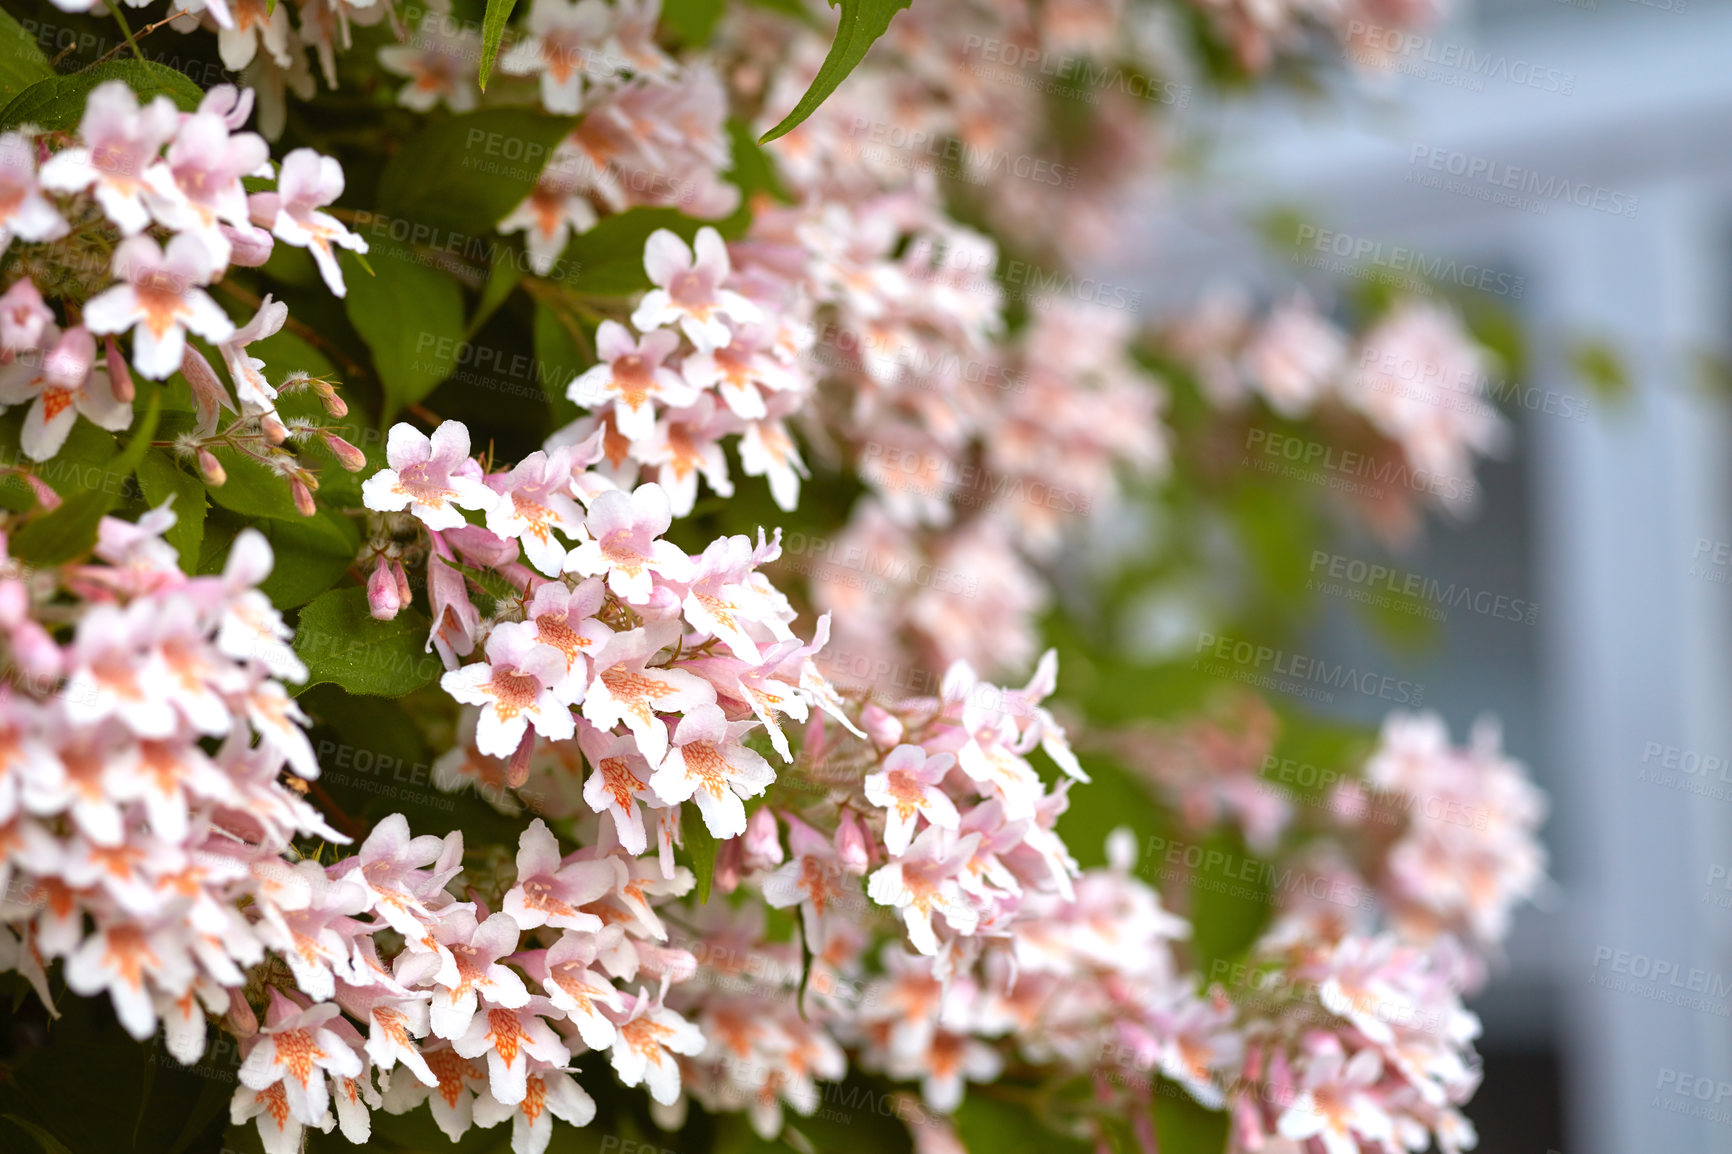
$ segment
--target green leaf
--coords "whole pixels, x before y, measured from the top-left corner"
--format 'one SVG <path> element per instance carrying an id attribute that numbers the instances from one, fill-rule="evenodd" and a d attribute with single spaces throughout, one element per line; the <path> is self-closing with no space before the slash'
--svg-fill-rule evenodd
<path id="1" fill-rule="evenodd" d="M 492 265 L 480 299 L 465 331 L 465 340 L 471 340 L 519 285 L 524 275 L 523 270 L 516 261 L 497 261 Z"/>
<path id="2" fill-rule="evenodd" d="M 976 1154 L 1060 1154 L 1066 1152 L 1085 1154 L 1092 1149 L 1089 1143 L 1060 1135 L 1044 1124 L 1026 1106 L 981 1094 L 970 1093 L 951 1117 L 964 1148 Z"/>
<path id="3" fill-rule="evenodd" d="M 138 481 L 146 499 L 154 508 L 173 496 L 176 522 L 164 535 L 165 540 L 178 551 L 182 568 L 190 574 L 196 572 L 207 509 L 206 491 L 201 480 L 181 469 L 167 453 L 159 449 L 152 449 L 145 455 L 138 468 Z"/>
<path id="4" fill-rule="evenodd" d="M 804 121 L 840 84 L 861 61 L 872 44 L 886 32 L 892 19 L 898 11 L 910 7 L 913 0 L 829 0 L 832 8 L 840 4 L 841 12 L 834 41 L 818 73 L 806 93 L 784 119 L 760 138 L 761 144 L 783 136 Z"/>
<path id="5" fill-rule="evenodd" d="M 62 564 L 86 553 L 95 543 L 101 518 L 110 511 L 124 491 L 130 489 L 130 479 L 148 450 L 160 413 L 162 390 L 153 389 L 144 417 L 139 421 L 125 450 L 102 466 L 100 482 L 65 499 L 57 511 L 31 521 L 13 538 L 11 553 L 32 566 L 49 567 Z"/>
<path id="6" fill-rule="evenodd" d="M 33 1137 L 44 1154 L 72 1154 L 68 1147 L 46 1129 L 15 1114 L 7 1113 L 0 1117 L 25 1131 Z"/>
<path id="7" fill-rule="evenodd" d="M 533 337 L 536 360 L 536 377 L 546 391 L 554 425 L 560 427 L 577 418 L 583 410 L 566 396 L 567 387 L 590 363 L 566 326 L 549 306 L 538 301 L 535 308 Z"/>
<path id="8" fill-rule="evenodd" d="M 454 370 L 464 323 L 462 290 L 451 277 L 417 260 L 413 251 L 390 241 L 374 241 L 374 253 L 380 257 L 376 277 L 355 274 L 348 279 L 347 315 L 370 348 L 385 396 L 381 424 L 388 424 L 405 406 L 419 402 Z"/>
<path id="9" fill-rule="evenodd" d="M 482 30 L 483 38 L 482 53 L 479 66 L 478 83 L 480 90 L 484 92 L 498 52 L 505 30 L 516 4 L 516 0 L 487 0 Z"/>
<path id="10" fill-rule="evenodd" d="M 41 51 L 36 37 L 22 27 L 14 17 L 0 10 L 0 102 L 9 102 L 30 85 L 53 78 L 54 74 L 45 55 Z"/>
<path id="11" fill-rule="evenodd" d="M 565 254 L 567 263 L 575 261 L 580 271 L 574 286 L 583 293 L 601 295 L 625 295 L 651 288 L 651 282 L 644 266 L 644 247 L 649 236 L 659 229 L 670 229 L 689 243 L 706 223 L 673 209 L 658 207 L 637 207 L 603 218 L 594 228 L 574 239 Z"/>
<path id="12" fill-rule="evenodd" d="M 203 94 L 198 86 L 184 74 L 163 64 L 133 59 L 103 62 L 69 76 L 54 76 L 39 80 L 20 91 L 0 111 L 0 129 L 10 129 L 26 122 L 46 131 L 63 131 L 76 128 L 81 119 L 89 92 L 106 80 L 121 79 L 132 87 L 142 104 L 159 95 L 167 95 L 183 112 L 195 109 Z"/>
<path id="13" fill-rule="evenodd" d="M 682 839 L 689 853 L 696 882 L 695 893 L 699 904 L 707 903 L 711 890 L 718 849 L 718 843 L 694 807 L 685 807 L 681 814 L 681 827 Z"/>
<path id="14" fill-rule="evenodd" d="M 265 521 L 256 525 L 271 543 L 275 559 L 272 572 L 260 586 L 277 608 L 286 610 L 306 603 L 338 582 L 355 561 L 360 545 L 360 533 L 350 519 L 327 509 L 321 509 L 315 517 Z"/>
<path id="15" fill-rule="evenodd" d="M 1160 1092 L 1154 1095 L 1154 1123 L 1159 1150 L 1164 1154 L 1221 1154 L 1226 1150 L 1229 1131 L 1229 1119 L 1226 1113 L 1208 1110 L 1198 1103 L 1179 1087 L 1163 1079 L 1159 1084 Z"/>
<path id="16" fill-rule="evenodd" d="M 425 616 L 411 609 L 402 609 L 392 621 L 379 621 L 370 615 L 365 587 L 356 586 L 325 592 L 302 609 L 293 646 L 308 667 L 309 677 L 302 689 L 329 682 L 355 694 L 400 697 L 432 681 L 443 669 L 440 659 L 424 650 L 431 624 Z"/>
<path id="17" fill-rule="evenodd" d="M 209 498 L 217 505 L 249 518 L 273 518 L 288 519 L 300 516 L 294 504 L 289 481 L 252 456 L 225 446 L 210 449 L 226 473 L 225 483 L 208 487 Z"/>
<path id="18" fill-rule="evenodd" d="M 378 186 L 378 201 L 385 219 L 368 223 L 380 226 L 360 229 L 370 239 L 380 236 L 477 263 L 522 259 L 515 248 L 495 235 L 495 226 L 527 197 L 559 141 L 575 127 L 573 118 L 549 116 L 520 109 L 492 109 L 448 118 L 431 125 L 409 139 L 385 167 Z"/>
<path id="19" fill-rule="evenodd" d="M 523 596 L 523 591 L 512 585 L 510 581 L 497 572 L 474 568 L 453 559 L 440 558 L 440 563 L 459 572 L 495 600 L 511 600 Z"/>
<path id="20" fill-rule="evenodd" d="M 714 27 L 724 8 L 724 0 L 665 0 L 662 10 L 661 22 L 676 34 L 682 43 L 692 46 L 703 46 L 710 40 Z"/>

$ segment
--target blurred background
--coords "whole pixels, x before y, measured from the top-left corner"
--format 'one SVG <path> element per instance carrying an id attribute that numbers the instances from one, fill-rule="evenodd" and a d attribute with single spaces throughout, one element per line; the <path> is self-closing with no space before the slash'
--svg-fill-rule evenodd
<path id="1" fill-rule="evenodd" d="M 1387 77 L 1296 101 L 1189 110 L 1177 148 L 1208 157 L 1185 184 L 1149 191 L 1148 227 L 1115 257 L 1114 279 L 1144 289 L 1160 310 L 1181 308 L 1216 279 L 1241 281 L 1274 300 L 1303 284 L 1327 311 L 1343 270 L 1312 267 L 1344 251 L 1364 275 L 1397 274 L 1413 252 L 1493 269 L 1487 291 L 1527 333 L 1521 377 L 1502 382 L 1516 432 L 1501 460 L 1482 465 L 1479 510 L 1459 523 L 1433 517 L 1414 547 L 1390 554 L 1369 540 L 1352 555 L 1538 605 L 1533 624 L 1454 610 L 1422 647 L 1393 645 L 1348 604 L 1332 602 L 1314 626 L 1305 650 L 1424 682 L 1427 699 L 1461 735 L 1483 711 L 1502 718 L 1507 749 L 1528 764 L 1553 801 L 1545 831 L 1555 885 L 1540 908 L 1523 910 L 1503 964 L 1474 1006 L 1484 1020 L 1485 1085 L 1470 1107 L 1485 1154 L 1690 1154 L 1732 1150 L 1732 797 L 1731 545 L 1727 466 L 1726 322 L 1732 315 L 1732 6 L 1691 0 L 1487 0 L 1461 6 L 1423 42 L 1398 45 Z M 1318 712 L 1375 725 L 1387 702 L 1311 703 Z"/>

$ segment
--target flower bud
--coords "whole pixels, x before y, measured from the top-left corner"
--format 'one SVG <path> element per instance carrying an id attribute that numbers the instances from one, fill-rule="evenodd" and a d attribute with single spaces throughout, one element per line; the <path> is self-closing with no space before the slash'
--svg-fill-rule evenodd
<path id="1" fill-rule="evenodd" d="M 779 836 L 779 827 L 773 810 L 767 805 L 756 810 L 748 822 L 744 835 L 745 842 L 744 849 L 748 863 L 755 868 L 768 868 L 779 864 L 785 859 Z"/>
<path id="2" fill-rule="evenodd" d="M 121 354 L 114 336 L 109 334 L 104 340 L 106 370 L 115 399 L 120 402 L 130 402 L 136 397 L 136 390 L 126 360 Z"/>
<path id="3" fill-rule="evenodd" d="M 364 453 L 359 449 L 341 437 L 323 429 L 320 434 L 327 446 L 343 467 L 350 472 L 356 472 L 366 467 L 367 461 Z"/>
<path id="4" fill-rule="evenodd" d="M 340 419 L 348 414 L 348 407 L 330 383 L 323 381 L 315 381 L 313 386 L 320 398 L 326 410 L 332 417 Z"/>
<path id="5" fill-rule="evenodd" d="M 835 837 L 835 845 L 838 856 L 845 870 L 855 876 L 864 875 L 869 865 L 869 855 L 865 834 L 853 812 L 843 811 Z"/>
<path id="6" fill-rule="evenodd" d="M 288 431 L 275 412 L 267 412 L 260 417 L 260 428 L 268 442 L 274 445 L 281 444 L 288 438 Z"/>
<path id="7" fill-rule="evenodd" d="M 861 725 L 874 745 L 881 749 L 893 748 L 900 743 L 905 729 L 900 720 L 876 704 L 868 704 L 862 712 Z"/>
<path id="8" fill-rule="evenodd" d="M 402 604 L 398 583 L 386 558 L 382 555 L 377 558 L 374 569 L 367 582 L 367 593 L 370 613 L 373 618 L 384 621 L 394 620 Z"/>
<path id="9" fill-rule="evenodd" d="M 303 481 L 297 479 L 291 483 L 291 492 L 297 511 L 303 516 L 310 517 L 316 514 L 316 508 L 311 490 Z"/>
<path id="10" fill-rule="evenodd" d="M 226 472 L 221 464 L 210 450 L 206 448 L 200 448 L 197 452 L 197 459 L 200 472 L 206 483 L 213 487 L 219 487 L 226 482 Z"/>
<path id="11" fill-rule="evenodd" d="M 393 573 L 398 592 L 399 605 L 408 605 L 412 599 L 412 591 L 406 571 L 400 559 L 393 562 Z"/>
<path id="12" fill-rule="evenodd" d="M 41 508 L 45 512 L 52 512 L 60 507 L 62 500 L 58 493 L 39 477 L 32 474 L 25 474 L 24 479 Z"/>

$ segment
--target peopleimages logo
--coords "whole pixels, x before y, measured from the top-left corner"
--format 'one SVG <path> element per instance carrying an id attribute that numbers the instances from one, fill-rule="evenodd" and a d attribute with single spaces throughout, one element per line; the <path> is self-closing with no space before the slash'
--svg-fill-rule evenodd
<path id="1" fill-rule="evenodd" d="M 1387 27 L 1358 20 L 1349 20 L 1347 41 L 1363 54 L 1366 49 L 1417 62 L 1454 70 L 1481 80 L 1496 80 L 1564 95 L 1573 95 L 1576 77 L 1574 72 L 1547 67 L 1499 52 L 1477 50 L 1470 45 L 1444 40 L 1401 28 Z"/>
<path id="2" fill-rule="evenodd" d="M 1536 170 L 1462 152 L 1415 143 L 1410 152 L 1410 168 L 1422 168 L 1524 195 L 1542 202 L 1564 200 L 1576 206 L 1618 216 L 1635 217 L 1639 204 L 1639 197 L 1601 186 L 1551 175 L 1543 176 Z M 1416 173 L 1410 170 L 1407 180 L 1414 183 Z"/>
<path id="3" fill-rule="evenodd" d="M 1381 607 L 1398 608 L 1401 597 L 1417 603 L 1434 611 L 1424 615 L 1446 621 L 1448 608 L 1461 608 L 1496 619 L 1533 625 L 1537 618 L 1537 605 L 1530 601 L 1510 597 L 1464 583 L 1444 583 L 1439 579 L 1316 549 L 1311 555 L 1307 588 L 1353 600 L 1368 601 Z"/>
<path id="4" fill-rule="evenodd" d="M 1295 247 L 1371 265 L 1394 272 L 1413 274 L 1427 280 L 1519 299 L 1525 290 L 1525 278 L 1474 263 L 1426 253 L 1417 249 L 1321 228 L 1308 224 L 1298 226 Z"/>

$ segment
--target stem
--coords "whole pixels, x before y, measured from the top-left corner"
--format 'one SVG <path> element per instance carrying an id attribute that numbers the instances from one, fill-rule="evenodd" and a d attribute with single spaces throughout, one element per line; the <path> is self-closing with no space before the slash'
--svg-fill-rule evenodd
<path id="1" fill-rule="evenodd" d="M 163 19 L 146 26 L 134 37 L 126 27 L 126 23 L 112 0 L 107 0 L 108 7 L 127 33 L 125 45 L 118 45 L 93 62 L 89 67 L 94 67 L 106 61 L 119 53 L 123 47 L 130 46 L 142 61 L 143 58 L 136 41 L 178 18 L 190 14 L 186 9 L 178 9 Z M 72 46 L 61 53 L 53 63 L 57 62 L 76 46 Z"/>
<path id="2" fill-rule="evenodd" d="M 145 59 L 135 37 L 116 0 L 105 0 L 106 7 L 120 26 L 127 44 L 132 50 L 136 58 L 142 63 Z"/>

